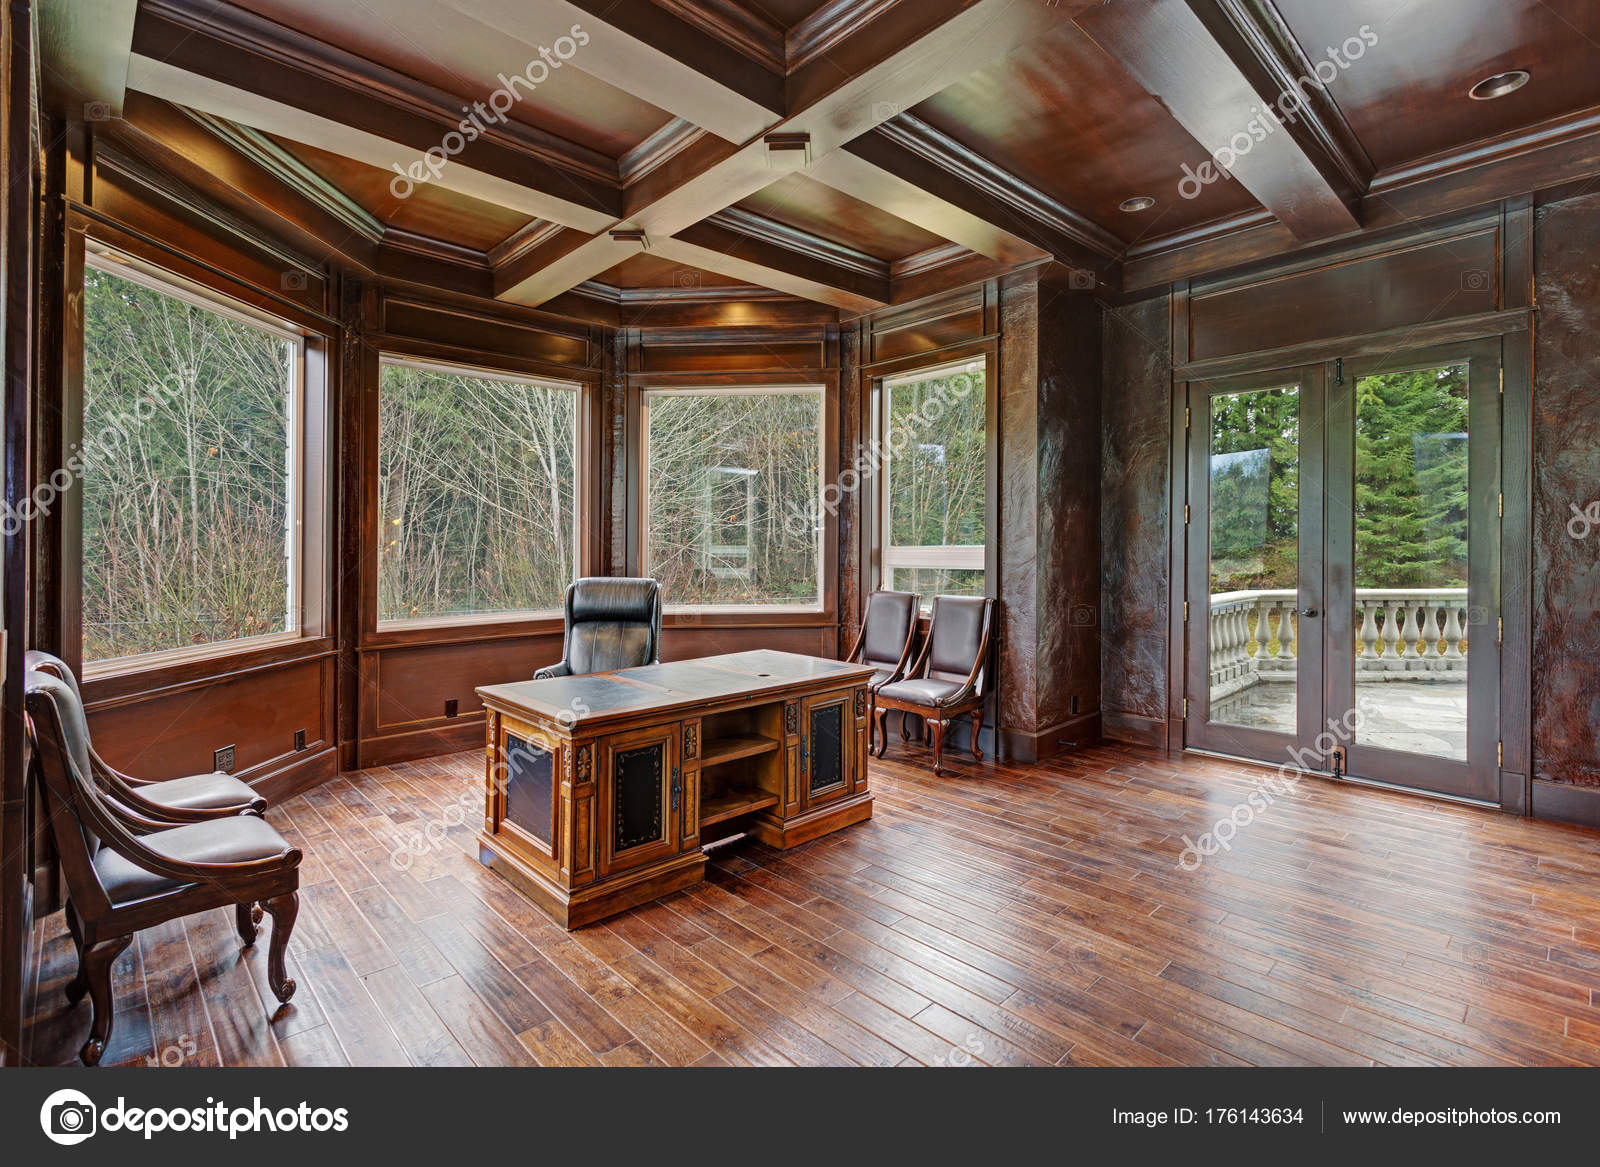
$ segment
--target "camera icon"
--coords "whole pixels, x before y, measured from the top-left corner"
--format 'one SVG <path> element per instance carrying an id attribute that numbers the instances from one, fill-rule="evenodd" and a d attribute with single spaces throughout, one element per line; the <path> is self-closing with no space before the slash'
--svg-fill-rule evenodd
<path id="1" fill-rule="evenodd" d="M 1462 272 L 1461 283 L 1461 290 L 1468 292 L 1481 292 L 1491 290 L 1491 276 L 1488 271 L 1480 269 L 1470 269 Z"/>
<path id="2" fill-rule="evenodd" d="M 872 109 L 873 121 L 877 123 L 885 122 L 898 115 L 901 111 L 900 106 L 893 102 L 880 101 L 874 103 Z"/>
<path id="3" fill-rule="evenodd" d="M 1071 268 L 1068 274 L 1068 287 L 1072 290 L 1085 290 L 1092 291 L 1096 289 L 1099 282 L 1097 273 L 1091 269 Z"/>
<path id="4" fill-rule="evenodd" d="M 1481 626 L 1489 623 L 1489 613 L 1487 608 L 1482 606 L 1471 606 L 1466 609 L 1466 617 L 1468 626 Z"/>
<path id="5" fill-rule="evenodd" d="M 1081 627 L 1094 626 L 1098 621 L 1098 614 L 1095 606 L 1086 604 L 1073 604 L 1070 610 L 1069 621 L 1071 626 Z"/>
<path id="6" fill-rule="evenodd" d="M 694 269 L 683 269 L 675 273 L 674 279 L 675 285 L 679 288 L 695 288 L 701 286 L 701 277 L 699 271 Z"/>
<path id="7" fill-rule="evenodd" d="M 92 101 L 84 104 L 83 113 L 85 122 L 100 122 L 110 120 L 112 116 L 110 104 L 103 101 Z"/>
<path id="8" fill-rule="evenodd" d="M 306 273 L 299 271 L 287 271 L 280 274 L 280 290 L 290 292 L 307 290 L 308 280 Z"/>
<path id="9" fill-rule="evenodd" d="M 78 1090 L 62 1089 L 51 1094 L 41 1106 L 40 1115 L 41 1128 L 51 1141 L 60 1145 L 75 1145 L 94 1135 L 97 1129 L 97 1108 L 89 1098 Z"/>

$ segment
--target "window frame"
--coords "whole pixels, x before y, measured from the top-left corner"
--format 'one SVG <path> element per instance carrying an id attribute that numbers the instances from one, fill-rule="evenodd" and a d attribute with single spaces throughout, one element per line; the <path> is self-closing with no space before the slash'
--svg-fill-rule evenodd
<path id="1" fill-rule="evenodd" d="M 638 417 L 636 451 L 637 483 L 637 573 L 650 574 L 650 403 L 653 397 L 814 395 L 817 408 L 817 479 L 815 499 L 817 520 L 815 525 L 817 601 L 803 604 L 691 604 L 664 602 L 663 615 L 824 615 L 831 611 L 829 595 L 828 531 L 832 520 L 822 502 L 829 476 L 830 387 L 821 381 L 762 383 L 754 379 L 741 379 L 738 383 L 726 385 L 641 385 L 637 391 Z"/>
<path id="2" fill-rule="evenodd" d="M 574 392 L 576 422 L 573 503 L 573 581 L 591 573 L 590 534 L 583 518 L 592 474 L 591 426 L 589 422 L 593 389 L 587 382 L 521 370 L 409 354 L 398 346 L 385 346 L 376 355 L 372 421 L 372 457 L 369 495 L 372 512 L 372 536 L 362 554 L 363 560 L 371 563 L 371 623 L 368 632 L 380 638 L 440 630 L 458 629 L 489 633 L 504 627 L 563 621 L 564 596 L 548 608 L 510 609 L 466 615 L 444 615 L 394 620 L 382 619 L 378 606 L 379 546 L 383 518 L 379 512 L 379 472 L 383 369 L 388 366 L 399 366 L 446 374 L 518 383 Z"/>
<path id="3" fill-rule="evenodd" d="M 894 591 L 893 573 L 897 569 L 976 570 L 984 572 L 983 594 L 990 595 L 993 578 L 992 534 L 994 522 L 995 440 L 992 400 L 992 365 L 987 350 L 875 377 L 872 408 L 872 436 L 880 461 L 876 472 L 874 574 L 878 587 Z M 974 545 L 897 545 L 891 542 L 892 525 L 890 507 L 893 456 L 889 446 L 891 391 L 898 386 L 930 380 L 960 372 L 980 372 L 984 374 L 985 416 L 985 543 Z M 923 612 L 931 611 L 931 596 L 926 596 L 920 606 Z"/>
<path id="4" fill-rule="evenodd" d="M 154 263 L 132 257 L 122 249 L 84 237 L 81 270 L 94 269 L 291 343 L 296 354 L 290 370 L 287 466 L 286 534 L 289 562 L 285 610 L 292 627 L 275 632 L 89 661 L 81 660 L 82 600 L 78 616 L 80 671 L 84 681 L 269 650 L 322 637 L 327 623 L 328 565 L 307 556 L 307 546 L 327 546 L 327 507 L 330 469 L 327 459 L 325 384 L 312 385 L 313 348 L 325 338 L 309 328 L 260 309 L 222 291 L 190 281 Z M 81 476 L 72 488 L 78 530 L 83 528 Z M 78 332 L 80 359 L 87 363 L 82 328 Z M 86 394 L 79 388 L 77 406 L 81 414 Z M 83 564 L 76 564 L 81 598 Z M 320 421 L 321 433 L 313 432 Z"/>

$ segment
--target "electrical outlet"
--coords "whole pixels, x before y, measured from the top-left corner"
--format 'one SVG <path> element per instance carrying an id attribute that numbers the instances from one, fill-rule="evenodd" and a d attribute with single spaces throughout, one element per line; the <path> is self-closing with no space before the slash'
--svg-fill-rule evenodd
<path id="1" fill-rule="evenodd" d="M 459 704 L 458 699 L 447 699 L 445 702 L 445 716 L 448 718 L 454 718 L 458 716 Z"/>
<path id="2" fill-rule="evenodd" d="M 307 748 L 306 730 L 302 728 L 295 731 L 294 736 L 294 750 L 301 751 Z"/>
<path id="3" fill-rule="evenodd" d="M 214 770 L 226 773 L 232 773 L 235 767 L 235 745 L 231 744 L 214 751 Z"/>

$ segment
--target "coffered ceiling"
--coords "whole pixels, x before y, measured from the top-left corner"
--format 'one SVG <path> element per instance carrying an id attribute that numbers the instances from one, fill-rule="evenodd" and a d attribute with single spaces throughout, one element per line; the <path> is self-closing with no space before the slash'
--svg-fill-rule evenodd
<path id="1" fill-rule="evenodd" d="M 430 263 L 384 262 L 384 275 L 423 281 L 449 272 L 453 286 L 528 306 L 564 299 L 708 299 L 708 288 L 809 300 L 851 316 L 928 290 L 940 271 L 965 281 L 1051 257 L 1089 274 L 1103 290 L 1130 289 L 1393 223 L 1600 174 L 1600 6 L 1584 0 L 605 0 L 95 0 L 96 21 L 61 15 L 68 0 L 40 0 L 54 36 L 55 95 L 69 117 L 85 95 L 114 116 L 94 131 L 133 148 L 173 150 L 201 170 L 253 166 L 288 184 L 318 214 L 295 220 L 327 249 L 351 254 L 350 239 Z M 1494 101 L 1470 99 L 1473 84 L 1507 70 L 1528 70 L 1530 82 Z M 1275 103 L 1292 119 L 1262 129 L 1263 108 Z M 1218 152 L 1232 172 L 1207 171 Z"/>

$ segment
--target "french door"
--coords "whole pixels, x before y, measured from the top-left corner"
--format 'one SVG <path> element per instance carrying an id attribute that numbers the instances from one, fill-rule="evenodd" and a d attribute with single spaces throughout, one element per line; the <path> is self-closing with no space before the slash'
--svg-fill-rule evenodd
<path id="1" fill-rule="evenodd" d="M 1188 384 L 1185 744 L 1191 747 L 1472 799 L 1495 801 L 1499 792 L 1500 340 L 1493 339 Z"/>

